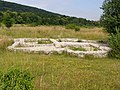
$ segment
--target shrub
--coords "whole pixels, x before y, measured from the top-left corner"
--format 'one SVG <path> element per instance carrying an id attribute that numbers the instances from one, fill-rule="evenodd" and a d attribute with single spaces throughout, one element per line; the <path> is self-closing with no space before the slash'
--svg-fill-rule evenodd
<path id="1" fill-rule="evenodd" d="M 74 24 L 68 24 L 68 26 L 67 24 L 65 28 L 68 29 L 74 29 L 76 31 L 80 31 L 80 27 Z"/>
<path id="2" fill-rule="evenodd" d="M 3 18 L 3 24 L 8 28 L 12 27 L 15 22 L 15 21 L 10 15 L 10 13 L 12 12 L 8 11 L 4 13 Z"/>
<path id="3" fill-rule="evenodd" d="M 25 71 L 23 72 L 18 69 L 13 69 L 4 74 L 3 75 L 1 78 L 1 89 L 4 90 L 33 90 L 33 86 L 32 83 L 33 77 L 30 75 L 31 74 Z"/>
<path id="4" fill-rule="evenodd" d="M 101 9 L 103 9 L 103 15 L 101 17 L 101 23 L 105 28 L 106 31 L 111 34 L 111 33 L 115 34 L 116 32 L 115 28 L 118 27 L 116 28 L 120 28 L 120 0 L 104 0 L 104 2 Z"/>
<path id="5" fill-rule="evenodd" d="M 5 19 L 3 22 L 7 28 L 8 28 L 12 27 L 14 20 L 15 19 L 10 18 L 12 19 Z"/>
<path id="6" fill-rule="evenodd" d="M 80 27 L 78 26 L 76 26 L 74 27 L 75 31 L 80 31 Z"/>
<path id="7" fill-rule="evenodd" d="M 120 59 L 120 32 L 117 31 L 117 34 L 112 34 L 109 40 L 109 43 L 111 50 L 108 55 L 110 56 L 108 57 L 112 57 Z"/>

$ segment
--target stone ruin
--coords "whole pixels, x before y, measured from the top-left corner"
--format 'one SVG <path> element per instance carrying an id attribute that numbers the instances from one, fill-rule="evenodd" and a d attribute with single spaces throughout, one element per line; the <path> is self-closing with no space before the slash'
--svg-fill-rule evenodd
<path id="1" fill-rule="evenodd" d="M 95 57 L 106 57 L 108 53 L 110 50 L 110 49 L 107 44 L 99 43 L 97 41 L 89 40 L 81 40 L 73 38 L 63 38 L 59 39 L 43 38 L 16 38 L 18 39 L 14 39 L 14 44 L 13 44 L 7 48 L 10 50 L 15 51 L 21 51 L 31 53 L 39 53 L 50 54 L 55 53 L 62 54 L 64 52 L 68 54 L 80 57 L 83 57 L 87 55 L 93 55 Z"/>

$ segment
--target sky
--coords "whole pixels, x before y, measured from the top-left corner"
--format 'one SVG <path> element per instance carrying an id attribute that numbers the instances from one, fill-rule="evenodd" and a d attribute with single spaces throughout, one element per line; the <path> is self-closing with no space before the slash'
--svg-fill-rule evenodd
<path id="1" fill-rule="evenodd" d="M 85 18 L 91 20 L 99 20 L 102 13 L 102 10 L 99 8 L 101 7 L 104 0 L 3 0 L 6 1 L 15 2 L 20 4 L 32 6 L 42 9 L 53 12 L 65 15 L 78 17 L 83 18 Z"/>

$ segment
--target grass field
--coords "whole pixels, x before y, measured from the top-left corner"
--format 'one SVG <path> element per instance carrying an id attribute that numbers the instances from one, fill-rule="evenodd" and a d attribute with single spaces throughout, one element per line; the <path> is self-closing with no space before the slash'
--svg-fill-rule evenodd
<path id="1" fill-rule="evenodd" d="M 23 27 L 19 26 L 21 27 L 12 27 L 10 31 L 4 30 L 0 30 L 1 39 L 0 40 L 0 70 L 4 72 L 5 72 L 9 69 L 14 67 L 18 67 L 22 69 L 22 70 L 26 70 L 30 72 L 35 78 L 33 83 L 35 88 L 35 90 L 120 90 L 120 60 L 115 59 L 103 58 L 91 58 L 93 57 L 80 58 L 69 56 L 65 54 L 61 55 L 55 55 L 31 54 L 19 52 L 11 52 L 6 50 L 5 47 L 11 43 L 12 42 L 8 43 L 8 38 L 21 37 L 49 37 L 53 38 L 64 37 L 73 37 L 85 39 L 100 40 L 106 40 L 108 36 L 107 37 L 107 33 L 103 32 L 101 28 L 94 28 L 90 29 L 86 28 L 81 28 L 81 31 L 77 32 L 76 32 L 72 30 L 67 30 L 63 28 L 65 27 L 56 26 L 58 27 L 53 26 L 47 27 L 49 26 L 33 27 Z"/>
<path id="2" fill-rule="evenodd" d="M 41 38 L 47 38 L 45 37 L 50 38 L 77 38 L 84 39 L 99 40 L 103 40 L 107 38 L 107 33 L 103 32 L 102 28 L 90 28 L 92 29 L 86 28 L 81 28 L 81 30 L 77 32 L 73 31 L 75 30 L 66 29 L 62 26 L 42 26 L 36 27 L 20 26 L 15 26 L 10 29 L 12 30 L 7 30 L 1 29 L 0 31 L 0 35 L 4 35 L 16 38 L 21 38 L 19 37 L 23 38 L 26 37 L 26 38 L 30 37 L 32 38 L 36 37 Z"/>

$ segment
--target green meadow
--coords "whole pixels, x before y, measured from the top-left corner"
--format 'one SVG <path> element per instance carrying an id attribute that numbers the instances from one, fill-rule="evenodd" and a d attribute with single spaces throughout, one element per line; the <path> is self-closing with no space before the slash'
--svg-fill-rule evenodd
<path id="1" fill-rule="evenodd" d="M 25 70 L 29 71 L 34 78 L 33 82 L 34 88 L 36 90 L 120 90 L 120 60 L 108 58 L 94 58 L 89 56 L 84 58 L 80 58 L 71 56 L 65 54 L 59 55 L 55 54 L 51 55 L 37 54 L 18 52 L 9 51 L 5 48 L 7 48 L 7 46 L 12 44 L 12 41 L 8 39 L 19 38 L 75 38 L 91 40 L 107 40 L 108 36 L 108 34 L 101 28 L 81 28 L 81 30 L 76 32 L 73 30 L 69 29 L 65 29 L 65 27 L 61 26 L 40 26 L 36 27 L 16 25 L 17 26 L 14 26 L 8 30 L 5 28 L 1 28 L 0 31 L 0 71 L 5 72 L 6 72 L 11 68 L 19 68 L 24 71 Z"/>

